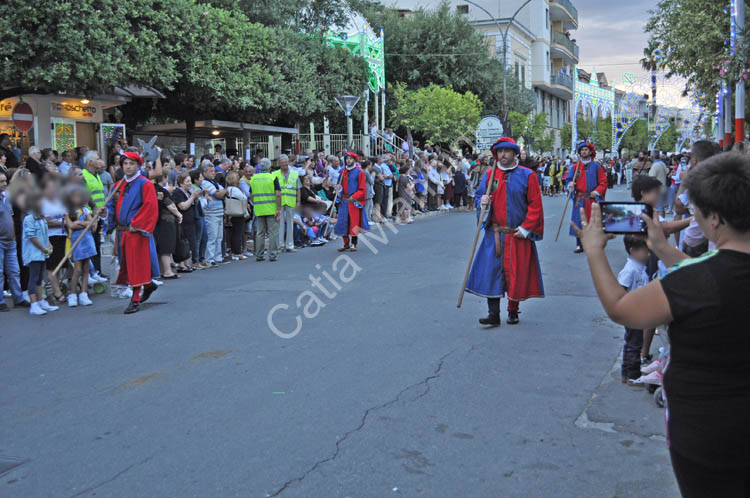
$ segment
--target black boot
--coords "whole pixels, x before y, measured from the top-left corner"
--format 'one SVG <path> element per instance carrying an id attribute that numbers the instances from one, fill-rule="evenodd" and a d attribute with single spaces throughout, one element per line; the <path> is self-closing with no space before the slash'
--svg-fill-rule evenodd
<path id="1" fill-rule="evenodd" d="M 507 323 L 510 324 L 518 324 L 519 322 L 519 311 L 513 311 L 509 310 L 508 312 L 508 316 Z"/>
<path id="2" fill-rule="evenodd" d="M 130 301 L 128 307 L 124 310 L 124 314 L 131 314 L 135 313 L 139 311 L 139 303 L 137 302 Z"/>
<path id="3" fill-rule="evenodd" d="M 489 313 L 487 317 L 479 319 L 479 323 L 483 325 L 487 325 L 495 327 L 501 325 L 501 321 L 499 313 Z"/>
<path id="4" fill-rule="evenodd" d="M 151 295 L 157 288 L 156 284 L 151 283 L 151 284 L 144 286 L 140 302 L 142 303 L 147 301 Z"/>
<path id="5" fill-rule="evenodd" d="M 574 253 L 580 253 L 584 252 L 584 250 L 581 245 L 578 245 L 574 251 Z"/>

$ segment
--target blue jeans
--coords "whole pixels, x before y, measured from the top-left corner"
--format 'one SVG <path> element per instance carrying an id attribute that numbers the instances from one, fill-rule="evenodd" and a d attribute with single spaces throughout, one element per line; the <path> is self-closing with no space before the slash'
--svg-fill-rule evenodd
<path id="1" fill-rule="evenodd" d="M 668 193 L 668 197 L 667 201 L 668 205 L 668 210 L 673 212 L 674 208 L 674 203 L 679 186 L 674 184 L 672 186 L 671 184 Z"/>
<path id="2" fill-rule="evenodd" d="M 205 218 L 201 217 L 195 221 L 195 236 L 194 247 L 192 253 L 194 262 L 204 261 L 205 257 L 205 251 L 207 238 L 207 234 L 205 228 Z"/>
<path id="3" fill-rule="evenodd" d="M 205 218 L 207 236 L 206 251 L 206 261 L 209 263 L 221 263 L 223 259 L 222 254 L 223 226 L 223 215 L 207 214 Z"/>
<path id="4" fill-rule="evenodd" d="M 13 297 L 13 302 L 17 304 L 24 301 L 20 281 L 20 271 L 17 254 L 17 247 L 15 241 L 0 241 L 0 290 L 4 289 L 5 277 L 7 274 L 10 291 Z M 4 296 L 0 291 L 0 304 L 4 304 L 5 300 Z"/>

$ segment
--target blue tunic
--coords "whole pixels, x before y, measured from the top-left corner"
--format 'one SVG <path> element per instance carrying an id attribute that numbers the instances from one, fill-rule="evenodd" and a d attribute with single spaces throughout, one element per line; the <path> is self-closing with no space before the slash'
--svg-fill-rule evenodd
<path id="1" fill-rule="evenodd" d="M 354 217 L 358 211 L 359 216 L 359 220 L 355 219 L 352 221 L 360 226 L 360 231 L 370 230 L 370 228 L 366 213 L 361 203 L 353 198 L 347 199 L 343 199 L 343 195 L 353 196 L 359 190 L 364 187 L 360 183 L 360 175 L 363 173 L 360 167 L 356 167 L 346 173 L 347 179 L 347 184 L 339 195 L 338 206 L 338 216 L 334 231 L 336 235 L 350 235 L 350 216 Z M 339 177 L 339 185 L 345 175 L 343 170 Z"/>
<path id="2" fill-rule="evenodd" d="M 541 240 L 543 235 L 543 214 L 541 204 L 541 193 L 534 172 L 526 168 L 518 167 L 512 170 L 496 173 L 495 182 L 500 174 L 505 184 L 505 206 L 498 209 L 491 204 L 488 209 L 488 214 L 483 223 L 485 229 L 484 236 L 475 257 L 466 287 L 467 292 L 483 297 L 494 298 L 502 297 L 507 293 L 513 300 L 522 300 L 532 297 L 544 297 L 543 286 L 535 241 Z M 500 234 L 501 249 L 499 258 L 496 252 L 495 232 L 487 229 L 492 215 L 503 211 L 505 219 L 499 221 L 500 225 L 515 228 L 523 225 L 530 232 L 526 239 L 515 238 L 512 234 Z M 487 180 L 492 171 L 488 171 L 475 193 L 475 202 L 479 207 L 482 195 L 487 194 Z M 534 205 L 530 211 L 529 198 L 533 199 Z"/>

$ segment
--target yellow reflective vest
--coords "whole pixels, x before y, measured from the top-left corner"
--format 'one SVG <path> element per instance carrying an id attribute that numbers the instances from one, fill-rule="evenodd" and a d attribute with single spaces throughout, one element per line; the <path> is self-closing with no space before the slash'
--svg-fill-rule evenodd
<path id="1" fill-rule="evenodd" d="M 270 216 L 275 215 L 277 211 L 276 200 L 276 194 L 274 184 L 275 175 L 267 172 L 261 172 L 253 175 L 250 180 L 250 185 L 253 202 L 253 211 L 255 216 Z"/>
<path id="2" fill-rule="evenodd" d="M 82 173 L 88 190 L 90 192 L 92 200 L 97 208 L 104 206 L 104 202 L 106 197 L 106 193 L 102 182 L 99 175 L 90 173 L 87 169 L 83 169 Z"/>
<path id="3" fill-rule="evenodd" d="M 280 169 L 272 174 L 278 179 L 281 190 L 282 206 L 296 207 L 297 193 L 297 185 L 299 177 L 298 172 L 290 167 L 288 170 L 288 177 L 285 179 L 283 171 Z"/>

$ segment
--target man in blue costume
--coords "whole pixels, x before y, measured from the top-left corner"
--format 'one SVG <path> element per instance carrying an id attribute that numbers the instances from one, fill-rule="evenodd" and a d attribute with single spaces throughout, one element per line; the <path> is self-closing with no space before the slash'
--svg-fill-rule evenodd
<path id="1" fill-rule="evenodd" d="M 124 152 L 121 157 L 121 166 L 125 176 L 115 187 L 117 191 L 110 201 L 108 212 L 110 216 L 108 226 L 118 230 L 119 242 L 116 246 L 120 262 L 120 271 L 116 284 L 131 285 L 133 292 L 131 301 L 123 313 L 128 314 L 138 312 L 140 303 L 145 302 L 156 289 L 152 279 L 159 276 L 159 270 L 155 244 L 152 234 L 158 219 L 158 206 L 154 184 L 140 174 L 140 168 L 144 161 L 136 152 Z"/>
<path id="2" fill-rule="evenodd" d="M 569 190 L 574 192 L 574 199 L 571 220 L 576 226 L 581 227 L 580 208 L 584 208 L 587 220 L 590 216 L 591 207 L 594 202 L 604 200 L 608 187 L 606 169 L 594 160 L 596 156 L 596 150 L 593 143 L 582 141 L 577 145 L 576 149 L 579 159 L 569 171 L 565 181 Z M 575 238 L 577 243 L 574 253 L 582 253 L 583 249 L 579 238 Z M 572 226 L 569 232 L 571 236 L 576 236 Z"/>
<path id="3" fill-rule="evenodd" d="M 492 175 L 492 169 L 487 171 L 475 194 L 475 205 L 488 206 L 484 224 L 485 234 L 474 260 L 465 291 L 487 298 L 489 312 L 488 316 L 479 320 L 481 325 L 500 326 L 500 299 L 507 294 L 508 298 L 508 324 L 519 323 L 519 302 L 532 297 L 544 297 L 543 285 L 535 242 L 543 238 L 544 218 L 541 191 L 536 174 L 532 170 L 518 165 L 520 149 L 513 139 L 506 137 L 498 140 L 491 149 L 496 162 L 492 184 L 488 189 L 489 180 Z"/>
<path id="4" fill-rule="evenodd" d="M 334 229 L 334 234 L 343 236 L 343 247 L 338 249 L 339 252 L 349 250 L 353 252 L 357 250 L 358 234 L 364 230 L 369 230 L 369 223 L 364 208 L 364 204 L 366 200 L 366 177 L 358 162 L 358 156 L 352 152 L 346 152 L 344 159 L 345 167 L 340 174 L 337 188 L 339 201 L 337 222 Z"/>

